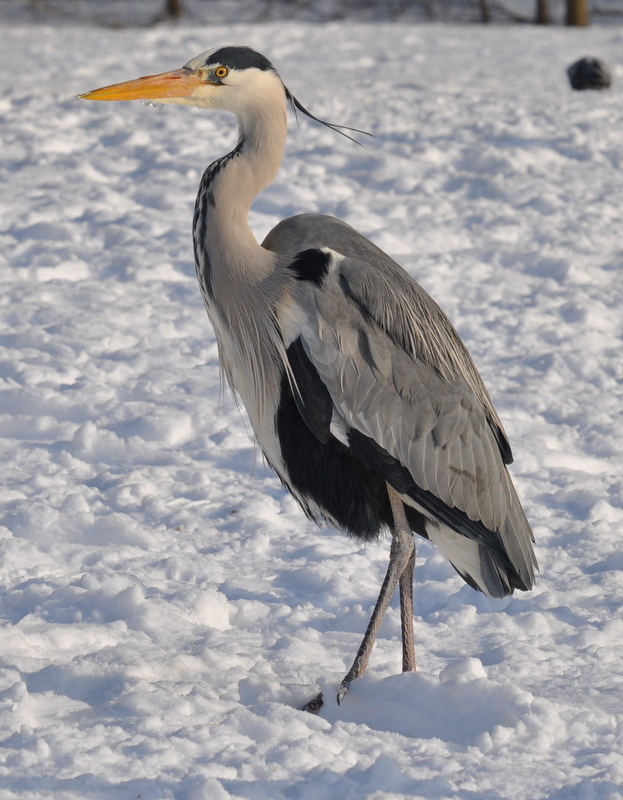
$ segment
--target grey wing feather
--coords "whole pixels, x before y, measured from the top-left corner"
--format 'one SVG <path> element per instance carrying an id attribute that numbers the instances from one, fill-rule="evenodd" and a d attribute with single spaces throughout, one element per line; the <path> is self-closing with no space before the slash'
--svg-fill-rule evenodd
<path id="1" fill-rule="evenodd" d="M 503 428 L 475 366 L 449 321 L 423 290 L 399 267 L 361 236 L 374 258 L 384 259 L 382 269 L 363 260 L 335 255 L 333 268 L 321 286 L 302 280 L 295 286 L 293 298 L 303 323 L 300 335 L 305 351 L 328 390 L 335 409 L 349 427 L 370 438 L 407 469 L 416 485 L 483 526 L 497 539 L 520 578 L 519 588 L 532 586 L 536 564 L 531 542 L 532 534 L 504 464 L 510 460 L 510 451 Z M 492 587 L 501 578 L 484 578 Z M 345 225 L 347 235 L 359 236 Z M 489 593 L 500 594 L 497 588 Z"/>
<path id="2" fill-rule="evenodd" d="M 369 240 L 344 222 L 331 216 L 308 214 L 301 214 L 284 220 L 272 229 L 263 242 L 263 247 L 281 254 L 287 263 L 300 251 L 310 248 L 330 248 L 347 259 L 341 271 L 341 289 L 359 308 L 362 313 L 371 317 L 403 350 L 429 365 L 449 380 L 461 376 L 483 407 L 498 443 L 504 463 L 511 464 L 513 459 L 509 442 L 485 385 L 468 352 L 448 319 L 430 296 L 400 266 Z"/>

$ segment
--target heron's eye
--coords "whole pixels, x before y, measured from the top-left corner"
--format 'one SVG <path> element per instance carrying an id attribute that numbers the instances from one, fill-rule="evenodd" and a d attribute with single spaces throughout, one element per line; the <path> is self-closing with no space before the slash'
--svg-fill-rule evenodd
<path id="1" fill-rule="evenodd" d="M 219 66 L 215 68 L 214 74 L 218 79 L 222 79 L 226 77 L 227 76 L 229 71 L 227 67 L 223 66 Z"/>

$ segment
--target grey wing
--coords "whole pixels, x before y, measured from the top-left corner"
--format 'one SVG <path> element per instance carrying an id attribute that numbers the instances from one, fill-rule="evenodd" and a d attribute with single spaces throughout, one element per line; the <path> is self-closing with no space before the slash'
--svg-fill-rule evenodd
<path id="1" fill-rule="evenodd" d="M 494 597 L 532 586 L 536 564 L 532 546 L 532 534 L 504 463 L 510 451 L 505 436 L 474 364 L 450 324 L 435 305 L 427 307 L 428 296 L 422 293 L 416 303 L 401 284 L 397 293 L 390 277 L 354 259 L 315 249 L 316 257 L 323 252 L 326 268 L 312 277 L 299 269 L 290 307 L 289 340 L 298 339 L 313 369 L 327 389 L 333 405 L 331 432 L 399 491 L 404 500 L 427 517 L 426 531 L 467 581 Z M 305 385 L 298 386 L 299 395 L 305 394 Z M 475 381 L 480 395 L 469 385 Z M 412 280 L 404 273 L 400 282 Z"/>

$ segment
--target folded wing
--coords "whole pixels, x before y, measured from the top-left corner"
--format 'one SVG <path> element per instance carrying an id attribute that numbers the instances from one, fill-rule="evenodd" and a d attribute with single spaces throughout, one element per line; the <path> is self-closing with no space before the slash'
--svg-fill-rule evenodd
<path id="1" fill-rule="evenodd" d="M 470 584 L 496 597 L 533 586 L 535 563 L 532 534 L 505 465 L 512 459 L 504 431 L 474 364 L 446 317 L 416 283 L 396 265 L 396 276 L 329 250 L 312 249 L 299 254 L 290 266 L 294 278 L 292 317 L 298 324 L 289 330 L 288 352 L 299 412 L 318 440 L 333 435 L 400 493 L 405 502 L 426 516 L 426 532 Z"/>

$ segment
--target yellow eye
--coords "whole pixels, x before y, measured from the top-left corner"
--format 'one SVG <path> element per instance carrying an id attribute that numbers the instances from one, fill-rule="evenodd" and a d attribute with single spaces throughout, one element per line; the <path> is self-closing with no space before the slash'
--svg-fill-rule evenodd
<path id="1" fill-rule="evenodd" d="M 217 66 L 214 72 L 216 78 L 222 79 L 225 78 L 228 74 L 229 71 L 227 67 L 223 66 Z"/>

